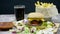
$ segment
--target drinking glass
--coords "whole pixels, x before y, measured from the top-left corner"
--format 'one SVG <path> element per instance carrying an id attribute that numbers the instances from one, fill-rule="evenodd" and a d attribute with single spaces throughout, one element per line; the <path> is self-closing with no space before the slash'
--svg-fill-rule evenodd
<path id="1" fill-rule="evenodd" d="M 25 7 L 24 5 L 18 5 L 14 6 L 14 12 L 16 16 L 16 20 L 18 21 L 24 19 L 24 15 Z"/>

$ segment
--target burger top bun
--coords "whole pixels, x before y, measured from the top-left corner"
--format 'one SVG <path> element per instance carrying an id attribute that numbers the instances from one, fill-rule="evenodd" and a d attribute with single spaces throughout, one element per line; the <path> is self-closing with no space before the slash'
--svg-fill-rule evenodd
<path id="1" fill-rule="evenodd" d="M 28 14 L 28 18 L 44 18 L 44 15 L 40 13 L 32 12 L 34 13 L 30 13 Z"/>

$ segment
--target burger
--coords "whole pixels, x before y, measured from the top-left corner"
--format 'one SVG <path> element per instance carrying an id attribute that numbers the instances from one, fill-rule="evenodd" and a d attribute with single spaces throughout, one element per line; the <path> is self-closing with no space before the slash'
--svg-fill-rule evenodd
<path id="1" fill-rule="evenodd" d="M 14 26 L 15 25 L 11 22 L 0 22 L 0 31 L 8 31 L 8 30 L 13 28 Z"/>
<path id="2" fill-rule="evenodd" d="M 42 24 L 44 21 L 44 15 L 40 13 L 38 13 L 32 12 L 34 13 L 29 13 L 28 16 L 28 18 L 27 18 L 29 22 L 29 25 L 33 25 L 34 26 L 38 25 L 42 25 Z"/>

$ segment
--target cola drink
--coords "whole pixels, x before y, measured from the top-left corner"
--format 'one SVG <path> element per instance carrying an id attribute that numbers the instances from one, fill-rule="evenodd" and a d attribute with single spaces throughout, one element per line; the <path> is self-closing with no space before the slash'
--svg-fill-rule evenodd
<path id="1" fill-rule="evenodd" d="M 16 16 L 16 20 L 18 21 L 24 19 L 24 15 L 25 7 L 24 5 L 18 5 L 14 6 L 14 12 Z"/>

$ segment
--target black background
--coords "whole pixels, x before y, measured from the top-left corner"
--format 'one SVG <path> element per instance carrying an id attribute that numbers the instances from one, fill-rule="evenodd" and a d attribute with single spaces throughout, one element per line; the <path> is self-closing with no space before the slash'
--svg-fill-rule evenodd
<path id="1" fill-rule="evenodd" d="M 34 13 L 35 9 L 34 3 L 38 0 L 0 0 L 0 14 L 13 14 L 14 12 L 14 5 L 25 5 L 25 13 L 28 13 L 33 11 Z M 51 2 L 49 3 L 54 3 L 57 7 L 60 14 L 60 0 L 40 0 L 38 1 L 45 2 L 49 2 L 47 3 Z"/>

